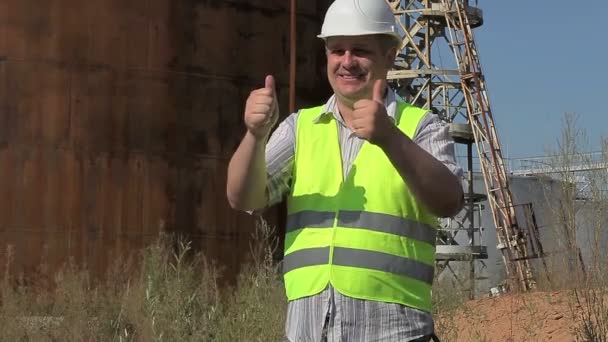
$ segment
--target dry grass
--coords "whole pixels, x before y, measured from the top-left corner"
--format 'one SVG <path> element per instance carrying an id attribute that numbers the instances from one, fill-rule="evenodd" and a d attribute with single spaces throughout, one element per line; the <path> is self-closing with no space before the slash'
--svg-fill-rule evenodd
<path id="1" fill-rule="evenodd" d="M 276 245 L 271 228 L 262 222 L 254 234 L 251 251 L 252 263 L 246 266 L 239 276 L 237 284 L 232 288 L 219 289 L 217 269 L 198 254 L 194 253 L 187 241 L 162 235 L 155 244 L 145 249 L 137 262 L 116 265 L 105 283 L 99 284 L 92 281 L 87 271 L 70 264 L 54 278 L 56 287 L 48 291 L 37 291 L 28 287 L 15 285 L 8 275 L 4 275 L 0 287 L 0 324 L 2 328 L 1 341 L 280 341 L 283 337 L 286 303 L 280 274 L 272 257 Z M 439 282 L 435 286 L 434 304 L 437 321 L 437 330 L 443 341 L 457 341 L 459 328 L 450 317 L 462 308 L 467 296 L 452 284 Z M 11 259 L 9 250 L 7 257 L 9 265 Z"/>
<path id="2" fill-rule="evenodd" d="M 16 286 L 6 274 L 3 278 L 1 288 L 0 324 L 2 328 L 1 341 L 263 341 L 280 340 L 283 333 L 285 303 L 281 282 L 272 259 L 271 231 L 267 225 L 261 224 L 257 232 L 258 244 L 254 249 L 256 262 L 246 268 L 241 274 L 237 286 L 220 292 L 218 288 L 218 277 L 214 267 L 208 264 L 200 254 L 195 254 L 187 241 L 165 237 L 159 238 L 158 242 L 143 251 L 137 272 L 132 272 L 119 266 L 106 284 L 95 284 L 86 271 L 72 266 L 67 267 L 55 277 L 55 289 L 40 292 L 23 286 Z"/>
<path id="3" fill-rule="evenodd" d="M 458 340 L 459 334 L 459 330 L 463 327 L 459 327 L 454 318 L 457 314 L 464 314 L 463 311 L 467 309 L 462 305 L 466 302 L 468 297 L 466 292 L 462 290 L 463 287 L 455 283 L 452 279 L 447 280 L 435 281 L 433 287 L 433 314 L 435 322 L 435 326 L 436 334 L 444 341 L 449 342 Z"/>
<path id="4" fill-rule="evenodd" d="M 157 243 L 142 251 L 139 269 L 135 273 L 129 263 L 116 266 L 107 283 L 97 284 L 91 280 L 87 272 L 72 265 L 67 267 L 55 277 L 57 287 L 50 291 L 34 291 L 30 288 L 13 285 L 6 274 L 0 287 L 2 293 L 0 311 L 1 341 L 280 341 L 283 336 L 286 303 L 281 278 L 272 257 L 276 244 L 269 226 L 261 224 L 255 234 L 251 252 L 253 262 L 243 270 L 235 287 L 219 290 L 217 269 L 192 251 L 187 241 L 162 236 Z M 447 282 L 435 282 L 433 299 L 437 334 L 446 342 L 459 341 L 459 334 L 463 327 L 453 318 L 458 315 L 465 316 L 473 322 L 480 314 L 464 305 L 468 295 L 454 284 Z M 484 331 L 479 331 L 470 336 L 475 341 L 488 341 Z"/>
<path id="5" fill-rule="evenodd" d="M 604 138 L 600 141 L 601 150 L 599 160 L 588 157 L 576 157 L 589 149 L 586 132 L 577 126 L 577 114 L 567 113 L 564 117 L 561 135 L 556 144 L 557 148 L 552 152 L 554 173 L 563 181 L 559 194 L 559 200 L 554 207 L 554 234 L 561 242 L 561 248 L 565 253 L 561 264 L 567 266 L 567 272 L 559 271 L 552 275 L 562 287 L 571 293 L 569 306 L 572 314 L 581 318 L 574 328 L 576 341 L 602 342 L 608 341 L 608 310 L 606 281 L 608 280 L 608 254 L 605 250 L 608 226 L 607 218 L 608 208 L 608 170 L 593 168 L 594 163 L 608 162 L 608 139 Z M 583 175 L 586 184 L 582 191 L 575 185 L 582 175 L 569 169 L 573 163 L 588 164 L 590 170 Z"/>
<path id="6" fill-rule="evenodd" d="M 608 341 L 608 303 L 606 302 L 608 293 L 605 287 L 597 288 L 585 288 L 573 290 L 573 301 L 575 304 L 572 310 L 576 310 L 582 313 L 581 319 L 575 330 L 577 341 L 594 342 L 604 342 Z"/>

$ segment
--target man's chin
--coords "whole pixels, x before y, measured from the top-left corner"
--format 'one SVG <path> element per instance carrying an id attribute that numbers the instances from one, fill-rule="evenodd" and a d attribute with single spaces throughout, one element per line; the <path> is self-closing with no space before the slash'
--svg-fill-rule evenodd
<path id="1" fill-rule="evenodd" d="M 366 93 L 364 89 L 360 89 L 360 90 L 347 91 L 343 91 L 339 93 L 340 97 L 351 102 L 355 102 L 359 100 L 365 99 L 369 97 Z"/>

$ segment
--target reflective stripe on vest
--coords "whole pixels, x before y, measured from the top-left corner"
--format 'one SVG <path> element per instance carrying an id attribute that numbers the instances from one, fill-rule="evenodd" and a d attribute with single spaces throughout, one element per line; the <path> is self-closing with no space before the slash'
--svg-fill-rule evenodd
<path id="1" fill-rule="evenodd" d="M 363 229 L 393 234 L 410 238 L 430 244 L 435 246 L 437 231 L 436 229 L 426 224 L 387 214 L 358 211 L 339 211 L 337 225 L 342 227 Z M 304 211 L 292 214 L 287 217 L 286 231 L 289 232 L 304 228 L 332 228 L 336 214 L 332 212 Z"/>
<path id="2" fill-rule="evenodd" d="M 334 247 L 333 254 L 332 265 L 353 267 L 370 269 L 404 276 L 424 282 L 431 285 L 433 280 L 434 270 L 432 266 L 413 260 L 380 252 L 338 247 Z M 283 262 L 283 273 L 287 273 L 295 269 L 304 267 L 327 264 L 329 261 L 330 247 L 321 247 L 319 248 L 304 249 L 286 255 Z"/>
<path id="3" fill-rule="evenodd" d="M 296 140 L 292 187 L 289 195 L 283 266 L 285 285 L 288 299 L 292 300 L 320 293 L 330 283 L 339 292 L 350 297 L 398 303 L 427 311 L 431 311 L 431 285 L 433 280 L 437 218 L 420 205 L 383 151 L 377 146 L 364 142 L 347 176 L 343 176 L 336 121 L 328 116 L 321 120 L 315 120 L 321 113 L 322 107 L 300 110 L 296 127 Z M 411 137 L 427 111 L 399 102 L 395 122 L 405 135 Z"/>

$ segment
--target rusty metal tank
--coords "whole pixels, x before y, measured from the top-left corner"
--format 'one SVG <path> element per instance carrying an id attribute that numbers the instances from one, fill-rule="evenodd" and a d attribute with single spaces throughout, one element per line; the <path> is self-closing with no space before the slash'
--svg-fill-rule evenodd
<path id="1" fill-rule="evenodd" d="M 217 1 L 171 0 L 48 0 L 0 0 L 0 215 L 1 269 L 5 264 L 7 246 L 14 251 L 13 268 L 20 272 L 35 274 L 42 263 L 54 269 L 72 257 L 99 275 L 123 255 L 137 250 L 153 241 L 161 231 L 183 233 L 211 257 L 220 261 L 230 271 L 235 271 L 247 252 L 254 221 L 250 216 L 230 210 L 225 197 L 226 166 L 243 133 L 242 114 L 246 97 L 252 89 L 263 86 L 265 74 L 275 74 L 282 114 L 287 116 L 289 67 L 289 2 L 283 0 Z M 315 38 L 330 0 L 298 1 L 297 14 L 297 106 L 321 102 L 328 95 L 321 42 Z M 280 220 L 279 210 L 268 213 L 271 220 Z"/>

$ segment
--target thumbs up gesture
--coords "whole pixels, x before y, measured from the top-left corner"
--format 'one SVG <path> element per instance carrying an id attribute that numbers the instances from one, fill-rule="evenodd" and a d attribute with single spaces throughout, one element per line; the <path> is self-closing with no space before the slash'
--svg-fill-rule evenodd
<path id="1" fill-rule="evenodd" d="M 244 118 L 245 124 L 249 132 L 259 139 L 265 138 L 269 133 L 271 129 L 277 122 L 279 115 L 278 103 L 276 93 L 275 81 L 273 75 L 268 75 L 265 79 L 265 84 L 264 88 L 260 88 L 252 91 L 249 96 L 246 102 Z"/>
<path id="2" fill-rule="evenodd" d="M 372 100 L 366 99 L 360 100 L 354 103 L 354 110 L 352 114 L 351 126 L 356 136 L 366 140 L 373 144 L 378 145 L 383 143 L 388 137 L 395 127 L 386 111 L 383 98 L 383 84 L 382 80 L 376 80 L 373 85 Z"/>

